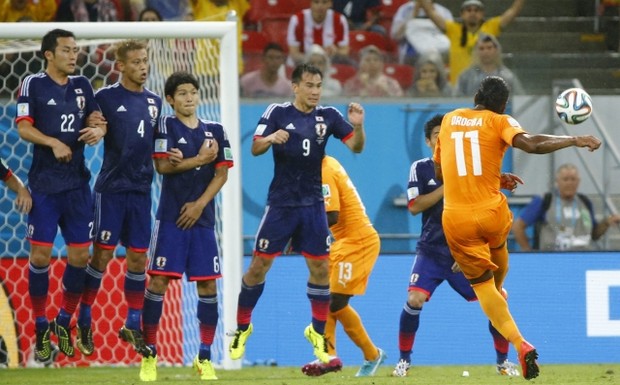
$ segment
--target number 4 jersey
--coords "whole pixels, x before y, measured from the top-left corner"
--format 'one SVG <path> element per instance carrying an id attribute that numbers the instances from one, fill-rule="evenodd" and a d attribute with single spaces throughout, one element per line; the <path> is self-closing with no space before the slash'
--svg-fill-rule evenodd
<path id="1" fill-rule="evenodd" d="M 433 159 L 436 163 L 441 165 L 444 184 L 444 209 L 476 206 L 481 204 L 485 205 L 499 198 L 500 192 L 500 177 L 503 156 L 517 134 L 525 132 L 517 121 L 509 115 L 495 113 L 489 110 L 457 109 L 445 115 L 441 127 Z"/>
<path id="2" fill-rule="evenodd" d="M 67 84 L 59 85 L 44 72 L 38 74 L 27 76 L 20 87 L 17 103 L 16 124 L 24 120 L 30 121 L 35 128 L 45 135 L 58 139 L 71 148 L 72 156 L 70 162 L 62 163 L 57 161 L 52 149 L 46 146 L 34 145 L 32 163 L 28 176 L 28 183 L 31 190 L 47 194 L 58 193 L 78 188 L 88 183 L 91 175 L 84 162 L 84 143 L 79 141 L 80 131 L 86 127 L 86 118 L 94 111 L 98 109 L 92 88 L 87 78 L 83 76 L 69 76 Z"/>

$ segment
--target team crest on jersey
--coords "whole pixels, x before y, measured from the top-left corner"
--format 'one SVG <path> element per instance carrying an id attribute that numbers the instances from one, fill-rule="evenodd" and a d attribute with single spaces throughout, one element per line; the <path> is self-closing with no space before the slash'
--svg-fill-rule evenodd
<path id="1" fill-rule="evenodd" d="M 151 118 L 151 124 L 154 125 L 156 121 L 158 113 L 158 109 L 157 106 L 153 105 L 149 105 L 148 108 L 149 115 Z"/>
<path id="2" fill-rule="evenodd" d="M 100 234 L 100 239 L 102 242 L 106 242 L 106 243 L 110 240 L 111 236 L 111 232 L 106 230 L 102 230 Z"/>
<path id="3" fill-rule="evenodd" d="M 80 118 L 83 118 L 84 114 L 84 110 L 86 106 L 85 96 L 77 96 L 76 98 L 76 102 L 79 109 L 80 110 L 78 114 Z M 77 94 L 77 89 L 76 92 Z"/>
<path id="4" fill-rule="evenodd" d="M 419 279 L 419 274 L 415 273 L 411 275 L 410 280 L 410 284 L 416 284 Z"/>
<path id="5" fill-rule="evenodd" d="M 261 250 L 266 250 L 269 246 L 269 241 L 268 239 L 260 238 L 258 242 L 258 248 Z"/>
<path id="6" fill-rule="evenodd" d="M 155 264 L 157 268 L 164 268 L 167 262 L 167 258 L 162 256 L 158 256 L 155 260 Z"/>
<path id="7" fill-rule="evenodd" d="M 331 197 L 331 192 L 329 184 L 323 184 L 322 187 L 322 193 L 324 198 L 326 199 Z"/>
<path id="8" fill-rule="evenodd" d="M 316 123 L 315 125 L 315 129 L 317 136 L 317 140 L 316 140 L 319 145 L 323 143 L 324 142 L 327 129 L 327 125 L 324 123 Z"/>

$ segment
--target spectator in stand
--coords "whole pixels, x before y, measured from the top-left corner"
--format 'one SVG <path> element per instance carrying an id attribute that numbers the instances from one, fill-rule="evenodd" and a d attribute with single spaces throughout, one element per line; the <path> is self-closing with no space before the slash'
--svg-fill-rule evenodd
<path id="1" fill-rule="evenodd" d="M 379 22 L 381 15 L 381 0 L 333 0 L 333 9 L 338 12 L 345 15 L 348 21 L 350 30 L 362 30 L 375 32 L 386 35 L 386 30 Z"/>
<path id="2" fill-rule="evenodd" d="M 163 19 L 161 15 L 156 9 L 148 7 L 146 7 L 140 12 L 138 17 L 138 21 L 151 22 L 163 21 Z"/>
<path id="3" fill-rule="evenodd" d="M 593 250 L 592 242 L 598 240 L 611 226 L 620 224 L 620 214 L 610 215 L 601 222 L 597 222 L 592 203 L 588 197 L 578 192 L 580 181 L 579 171 L 574 164 L 563 164 L 557 169 L 555 179 L 555 189 L 542 196 L 535 196 L 532 200 L 522 211 L 519 218 L 514 221 L 512 231 L 522 251 L 542 250 L 547 251 Z M 525 229 L 534 224 L 534 231 L 532 244 L 528 239 Z"/>
<path id="4" fill-rule="evenodd" d="M 243 25 L 242 20 L 249 9 L 250 5 L 248 0 L 189 0 L 192 11 L 193 19 L 197 21 L 227 21 L 233 11 L 236 13 L 237 25 L 238 51 L 238 66 L 239 74 L 243 73 L 242 42 L 242 31 Z M 204 41 L 200 41 L 197 49 L 199 52 L 206 51 L 210 51 L 209 56 L 219 57 L 219 44 L 205 44 Z M 208 73 L 213 71 L 210 69 L 198 68 L 197 73 Z M 208 53 L 204 52 L 205 56 Z"/>
<path id="5" fill-rule="evenodd" d="M 105 22 L 114 21 L 133 20 L 131 8 L 129 0 L 60 0 L 56 16 L 55 21 L 80 22 L 94 22 L 101 21 Z"/>
<path id="6" fill-rule="evenodd" d="M 524 93 L 521 83 L 515 74 L 503 64 L 501 55 L 502 49 L 500 44 L 496 37 L 485 34 L 481 34 L 474 48 L 473 59 L 472 65 L 461 74 L 458 79 L 455 91 L 455 96 L 470 96 L 476 93 L 482 80 L 488 76 L 498 76 L 504 79 L 509 87 L 511 95 Z"/>
<path id="7" fill-rule="evenodd" d="M 57 4 L 55 0 L 40 0 L 36 1 L 30 0 L 0 0 L 0 22 L 16 22 L 26 20 L 37 22 L 48 22 L 53 20 L 57 10 Z"/>
<path id="8" fill-rule="evenodd" d="M 271 97 L 288 97 L 293 95 L 291 83 L 284 75 L 280 73 L 280 69 L 286 60 L 286 56 L 283 48 L 278 43 L 268 43 L 263 51 L 262 58 L 262 68 L 245 74 L 240 78 L 241 94 L 244 97 L 256 98 Z"/>
<path id="9" fill-rule="evenodd" d="M 166 0 L 145 0 L 144 4 L 148 8 L 152 8 L 158 11 L 161 16 L 163 20 L 174 20 L 179 21 L 187 19 L 190 13 L 189 8 L 189 0 L 178 0 L 174 1 Z"/>
<path id="10" fill-rule="evenodd" d="M 342 95 L 342 86 L 339 80 L 333 77 L 334 70 L 331 65 L 331 61 L 325 50 L 320 45 L 313 44 L 306 61 L 307 63 L 316 67 L 322 72 L 323 76 L 322 90 L 321 95 L 324 97 L 332 97 Z"/>
<path id="11" fill-rule="evenodd" d="M 390 37 L 398 44 L 398 48 L 399 62 L 405 64 L 414 64 L 419 56 L 423 55 L 425 47 L 419 44 L 434 41 L 438 35 L 443 35 L 442 31 L 429 20 L 424 10 L 416 0 L 412 0 L 399 7 L 393 19 L 390 33 Z M 433 2 L 432 6 L 437 14 L 447 21 L 452 21 L 453 17 L 449 9 L 439 4 Z M 419 33 L 421 27 L 424 27 L 425 35 L 427 39 L 415 39 Z M 428 39 L 429 35 L 433 38 Z M 429 21 L 432 25 L 428 25 Z"/>
<path id="12" fill-rule="evenodd" d="M 317 44 L 323 47 L 328 54 L 333 63 L 350 63 L 349 52 L 349 27 L 346 17 L 332 9 L 332 0 L 310 0 L 310 8 L 305 9 L 291 16 L 287 33 L 287 40 L 289 51 L 289 65 L 294 66 L 304 62 L 306 58 L 306 54 L 311 48 L 313 44 Z"/>
<path id="13" fill-rule="evenodd" d="M 497 36 L 517 17 L 524 5 L 525 0 L 515 0 L 512 4 L 502 15 L 485 19 L 484 8 L 483 2 L 479 0 L 466 0 L 462 2 L 460 15 L 463 22 L 457 22 L 446 19 L 439 12 L 435 11 L 431 0 L 417 0 L 428 16 L 447 36 L 451 43 L 449 55 L 450 76 L 450 80 L 453 86 L 456 84 L 458 77 L 466 68 L 470 66 L 472 59 L 472 51 L 480 33 L 484 33 Z"/>
<path id="14" fill-rule="evenodd" d="M 439 54 L 431 54 L 420 57 L 417 62 L 414 74 L 414 80 L 413 84 L 407 93 L 413 97 L 447 97 L 452 95 L 452 89 L 448 81 L 444 63 Z"/>
<path id="15" fill-rule="evenodd" d="M 353 77 L 346 81 L 344 87 L 344 94 L 348 96 L 373 97 L 399 97 L 403 96 L 403 91 L 397 80 L 389 76 L 384 73 L 384 54 L 379 48 L 373 45 L 369 45 L 361 51 L 360 62 L 358 73 Z"/>

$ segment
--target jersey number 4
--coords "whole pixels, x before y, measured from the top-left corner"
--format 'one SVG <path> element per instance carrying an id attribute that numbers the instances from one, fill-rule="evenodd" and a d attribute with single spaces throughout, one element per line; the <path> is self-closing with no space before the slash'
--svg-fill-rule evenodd
<path id="1" fill-rule="evenodd" d="M 481 154 L 478 137 L 479 132 L 476 129 L 475 131 L 459 132 L 453 132 L 450 137 L 454 140 L 456 161 L 457 165 L 457 171 L 459 176 L 467 176 L 467 171 L 465 155 L 465 141 L 468 141 L 471 149 L 471 160 L 473 171 L 473 175 L 477 176 L 482 175 Z"/>

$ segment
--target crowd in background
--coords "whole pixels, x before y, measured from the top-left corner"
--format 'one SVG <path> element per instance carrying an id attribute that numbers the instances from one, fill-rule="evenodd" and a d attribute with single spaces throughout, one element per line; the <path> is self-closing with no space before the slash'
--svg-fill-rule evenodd
<path id="1" fill-rule="evenodd" d="M 290 95 L 289 78 L 293 65 L 310 61 L 321 64 L 329 89 L 324 96 L 395 97 L 405 96 L 424 97 L 471 96 L 482 79 L 489 75 L 499 75 L 508 82 L 514 95 L 525 92 L 516 74 L 503 64 L 500 34 L 520 13 L 526 0 L 515 0 L 499 15 L 485 14 L 485 2 L 478 0 L 466 0 L 461 3 L 460 13 L 455 15 L 439 1 L 424 0 L 182 0 L 173 2 L 161 0 L 0 0 L 0 22 L 35 21 L 163 21 L 194 20 L 219 21 L 230 20 L 233 10 L 239 25 L 241 95 L 247 97 L 281 97 Z M 599 12 L 607 12 L 615 3 L 604 2 L 608 7 Z"/>

